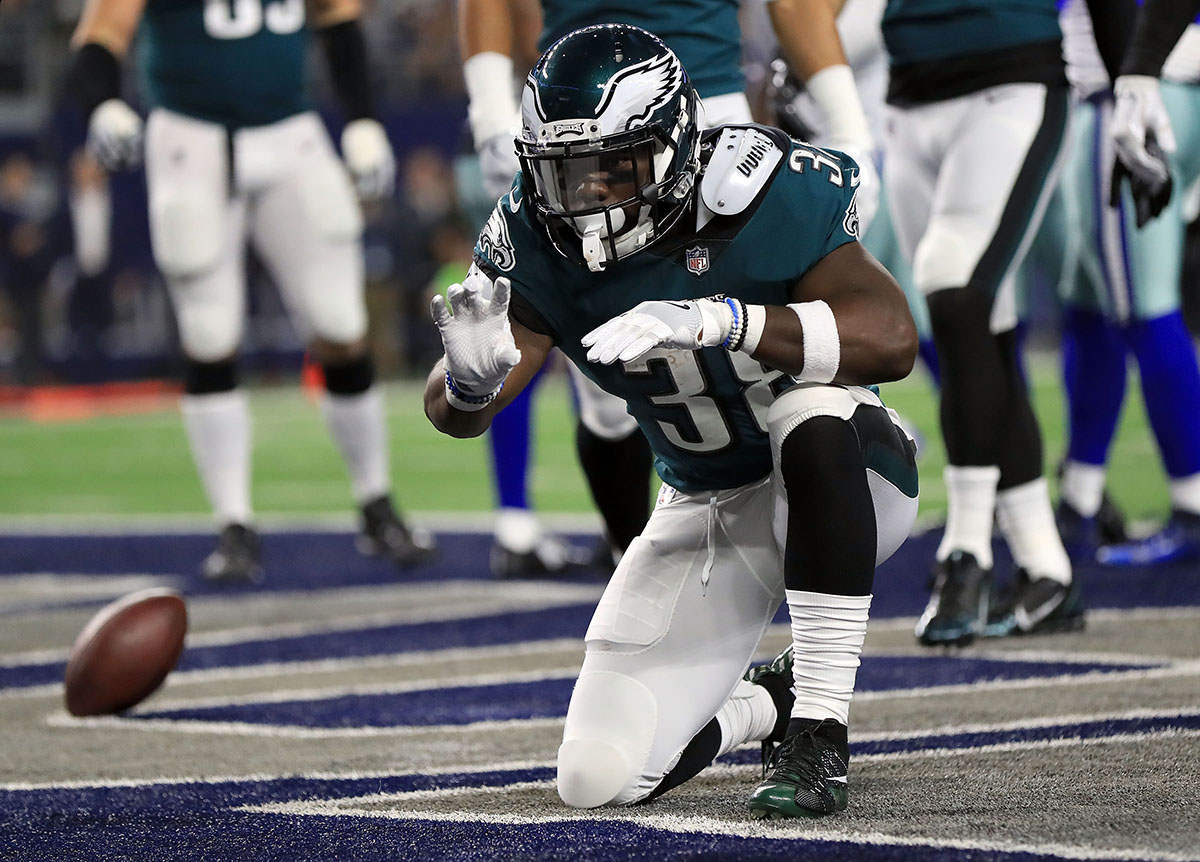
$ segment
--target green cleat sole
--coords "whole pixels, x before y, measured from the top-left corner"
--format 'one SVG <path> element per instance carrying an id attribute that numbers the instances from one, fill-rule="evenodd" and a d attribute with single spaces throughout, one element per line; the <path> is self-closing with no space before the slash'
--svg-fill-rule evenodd
<path id="1" fill-rule="evenodd" d="M 805 807 L 798 804 L 795 799 L 795 785 L 780 783 L 763 783 L 751 795 L 748 802 L 751 819 L 774 819 L 820 818 L 845 809 L 848 803 L 848 787 L 832 784 L 829 788 L 834 801 L 834 811 L 823 811 Z"/>

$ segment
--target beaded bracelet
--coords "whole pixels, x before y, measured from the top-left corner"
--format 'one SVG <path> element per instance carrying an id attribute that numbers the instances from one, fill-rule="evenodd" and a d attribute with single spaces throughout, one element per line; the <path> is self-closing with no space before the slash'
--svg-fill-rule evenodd
<path id="1" fill-rule="evenodd" d="M 721 346 L 730 351 L 736 351 L 741 347 L 746 335 L 746 304 L 734 297 L 727 297 L 723 299 L 733 312 L 733 320 L 729 334 L 723 342 Z"/>
<path id="2" fill-rule="evenodd" d="M 446 394 L 448 402 L 457 409 L 469 412 L 481 410 L 497 398 L 503 387 L 503 382 L 492 392 L 482 395 L 473 395 L 462 390 L 453 378 L 450 372 L 446 370 L 445 379 Z"/>

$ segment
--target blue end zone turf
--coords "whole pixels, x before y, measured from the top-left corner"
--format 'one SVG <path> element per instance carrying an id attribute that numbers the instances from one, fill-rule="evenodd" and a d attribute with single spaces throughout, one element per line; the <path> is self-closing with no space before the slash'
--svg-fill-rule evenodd
<path id="1" fill-rule="evenodd" d="M 135 718 L 247 723 L 299 727 L 373 727 L 463 725 L 481 721 L 504 721 L 565 716 L 575 678 L 570 677 L 487 685 L 430 688 L 396 693 L 349 694 L 284 701 L 244 703 L 198 708 L 138 712 Z M 932 654 L 919 656 L 878 655 L 864 657 L 858 676 L 857 691 L 885 691 L 1004 680 L 1055 677 L 1140 669 L 1153 665 L 1111 665 L 1094 663 L 1010 661 L 969 656 Z"/>
<path id="2" fill-rule="evenodd" d="M 261 586 L 207 584 L 199 575 L 198 566 L 213 544 L 209 534 L 153 535 L 7 535 L 0 537 L 0 577 L 33 572 L 108 575 L 142 573 L 180 580 L 187 595 L 223 594 L 236 595 L 258 590 L 283 591 L 453 580 L 494 580 L 484 562 L 493 537 L 487 533 L 441 534 L 439 557 L 430 565 L 401 573 L 382 560 L 362 556 L 354 550 L 353 534 L 346 532 L 276 532 L 263 535 L 263 561 L 267 578 Z M 1200 584 L 1194 561 L 1183 561 L 1147 569 L 1107 569 L 1091 562 L 1076 566 L 1088 608 L 1111 608 L 1192 606 L 1200 604 Z M 940 530 L 914 535 L 876 571 L 872 618 L 919 615 L 928 596 L 929 579 Z M 995 544 L 997 584 L 1002 586 L 1011 575 L 1012 561 L 1002 541 Z M 554 579 L 563 582 L 603 584 L 607 575 L 596 569 Z M 596 539 L 591 535 L 567 537 L 583 542 Z"/>

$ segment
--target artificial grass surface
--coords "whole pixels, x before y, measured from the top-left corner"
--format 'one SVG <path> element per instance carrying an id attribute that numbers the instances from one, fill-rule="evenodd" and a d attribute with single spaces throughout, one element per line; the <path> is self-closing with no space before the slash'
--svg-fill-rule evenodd
<path id="1" fill-rule="evenodd" d="M 14 411 L 0 417 L 0 516 L 207 516 L 207 506 L 189 454 L 182 425 L 170 401 L 146 412 L 40 422 Z M 256 510 L 263 515 L 306 516 L 349 511 L 352 502 L 345 471 L 325 428 L 317 404 L 296 384 L 250 390 L 254 427 L 253 497 Z M 413 512 L 488 512 L 494 504 L 487 439 L 457 440 L 438 434 L 423 416 L 420 381 L 395 381 L 386 385 L 394 483 L 402 507 Z M 573 415 L 564 374 L 551 374 L 544 380 L 534 402 L 536 432 L 531 497 L 543 512 L 586 513 L 593 511 L 574 452 Z M 1137 390 L 1132 381 L 1110 463 L 1109 490 L 1132 519 L 1159 519 L 1166 513 L 1166 484 Z M 885 401 L 900 412 L 923 437 L 921 514 L 933 517 L 946 508 L 941 476 L 945 458 L 937 423 L 937 403 L 927 377 L 918 369 L 907 380 L 882 387 Z M 1042 424 L 1047 470 L 1050 477 L 1063 449 L 1064 427 L 1061 390 L 1053 357 L 1039 355 L 1030 364 L 1035 406 Z"/>

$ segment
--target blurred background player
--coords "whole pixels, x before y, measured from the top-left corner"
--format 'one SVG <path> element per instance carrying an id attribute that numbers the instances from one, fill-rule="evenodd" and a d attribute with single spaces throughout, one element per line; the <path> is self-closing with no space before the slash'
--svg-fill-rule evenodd
<path id="1" fill-rule="evenodd" d="M 888 60 L 879 24 L 887 0 L 845 0 L 836 20 L 840 40 L 853 76 L 875 146 L 871 153 L 877 172 L 882 175 L 884 128 L 884 107 L 888 78 Z M 900 250 L 887 204 L 887 187 L 880 183 L 878 208 L 862 238 L 863 245 L 889 270 L 904 290 L 918 330 L 920 356 L 935 385 L 939 374 L 925 296 L 913 285 L 909 266 Z M 834 148 L 824 114 L 785 59 L 779 57 L 771 63 L 774 122 L 799 139 Z"/>
<path id="2" fill-rule="evenodd" d="M 679 56 L 702 100 L 701 126 L 752 122 L 741 61 L 742 51 L 738 0 L 709 0 L 687 3 L 650 3 L 625 0 L 542 0 L 460 0 L 460 45 L 469 100 L 469 121 L 487 201 L 480 206 L 484 218 L 497 198 L 508 192 L 518 167 L 512 140 L 518 128 L 517 78 L 542 51 L 573 30 L 589 24 L 617 21 L 642 27 L 663 39 Z M 878 182 L 870 155 L 874 145 L 837 32 L 834 12 L 842 4 L 821 0 L 766 0 L 766 7 L 783 55 L 811 92 L 830 130 L 829 144 L 854 156 L 862 168 L 858 208 L 863 225 L 869 224 L 877 206 Z M 582 468 L 604 524 L 606 542 L 615 561 L 643 527 L 649 515 L 651 454 L 646 443 L 623 404 L 569 365 L 577 405 L 576 446 Z M 567 559 L 562 553 L 538 553 L 542 533 L 528 505 L 527 475 L 531 386 L 493 423 L 490 434 L 500 503 L 492 568 L 499 573 L 536 572 Z"/>
<path id="3" fill-rule="evenodd" d="M 238 388 L 237 359 L 245 315 L 245 242 L 250 241 L 285 296 L 324 371 L 323 414 L 348 471 L 361 519 L 359 547 L 404 567 L 422 562 L 434 547 L 428 534 L 408 529 L 392 506 L 384 407 L 364 338 L 366 331 L 361 244 L 362 216 L 346 168 L 364 200 L 392 193 L 395 162 L 384 129 L 373 117 L 358 0 L 319 0 L 308 7 L 301 0 L 273 3 L 247 0 L 234 4 L 179 0 L 88 0 L 75 32 L 75 88 L 88 116 L 88 144 L 108 169 L 134 166 L 142 159 L 142 118 L 121 98 L 120 63 L 140 32 L 140 70 L 153 105 L 145 130 L 145 156 L 153 253 L 174 304 L 185 361 L 182 413 L 193 456 L 220 530 L 216 548 L 203 563 L 204 576 L 213 581 L 257 580 L 261 576 L 260 549 L 250 501 L 251 421 L 244 393 Z M 345 168 L 337 159 L 320 118 L 310 109 L 304 90 L 304 66 L 311 28 L 320 36 L 347 120 L 341 139 Z"/>
<path id="4" fill-rule="evenodd" d="M 1180 310 L 1180 282 L 1186 230 L 1183 195 L 1170 192 L 1189 189 L 1200 175 L 1200 27 L 1192 24 L 1171 53 L 1151 68 L 1162 77 L 1160 99 L 1174 139 L 1152 138 L 1168 171 L 1158 194 L 1137 175 L 1113 188 L 1115 152 L 1107 134 L 1115 113 L 1110 74 L 1097 53 L 1096 42 L 1116 38 L 1124 45 L 1138 7 L 1132 0 L 1109 3 L 1093 20 L 1082 0 L 1072 0 L 1062 13 L 1069 75 L 1080 100 L 1073 158 L 1063 180 L 1082 231 L 1082 260 L 1064 296 L 1064 365 L 1067 387 L 1070 438 L 1060 491 L 1059 518 L 1069 549 L 1111 565 L 1138 566 L 1200 556 L 1200 375 L 1194 345 Z M 1096 517 L 1107 459 L 1125 391 L 1128 353 L 1136 358 L 1145 409 L 1168 477 L 1170 516 L 1165 526 L 1148 537 L 1098 548 Z"/>
<path id="5" fill-rule="evenodd" d="M 885 170 L 892 218 L 917 286 L 927 297 L 941 375 L 940 423 L 946 448 L 947 525 L 936 553 L 936 574 L 931 598 L 915 630 L 925 645 L 966 644 L 985 631 L 992 610 L 992 530 L 996 520 L 1018 568 L 992 634 L 1077 628 L 1083 624 L 1083 609 L 1071 565 L 1058 534 L 1043 469 L 1041 435 L 1019 367 L 1013 275 L 1043 214 L 1059 170 L 1069 108 L 1055 1 L 991 3 L 889 0 L 881 24 L 890 60 Z"/>

